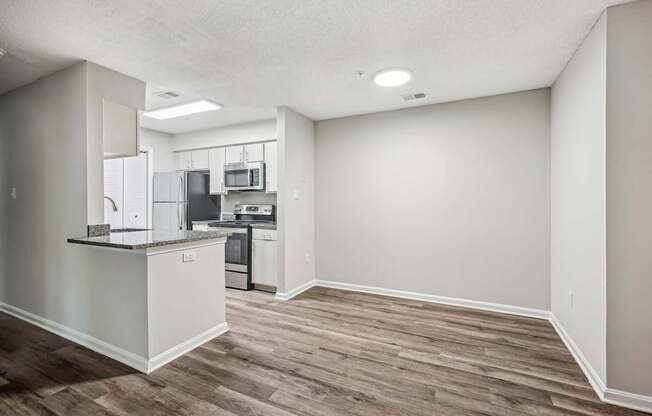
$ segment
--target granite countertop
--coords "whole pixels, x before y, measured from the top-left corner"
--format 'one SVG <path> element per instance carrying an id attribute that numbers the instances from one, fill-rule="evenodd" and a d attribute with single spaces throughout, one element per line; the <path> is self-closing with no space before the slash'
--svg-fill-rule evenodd
<path id="1" fill-rule="evenodd" d="M 226 237 L 228 234 L 221 231 L 158 231 L 150 230 L 148 231 L 116 232 L 107 235 L 91 237 L 68 238 L 68 243 L 99 246 L 112 248 L 127 249 L 143 249 L 190 242 Z"/>
<path id="2" fill-rule="evenodd" d="M 277 228 L 276 224 L 262 223 L 258 223 L 260 224 L 252 224 L 251 227 L 253 229 L 259 229 L 276 230 Z"/>

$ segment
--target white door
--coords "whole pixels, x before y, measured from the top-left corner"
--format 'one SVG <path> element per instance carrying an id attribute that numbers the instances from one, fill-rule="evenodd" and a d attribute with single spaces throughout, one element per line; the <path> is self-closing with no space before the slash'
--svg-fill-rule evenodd
<path id="1" fill-rule="evenodd" d="M 189 150 L 185 152 L 175 152 L 175 170 L 186 170 L 191 169 L 192 154 Z"/>
<path id="2" fill-rule="evenodd" d="M 104 196 L 109 197 L 104 199 L 104 222 L 110 225 L 112 229 L 124 228 L 123 221 L 123 159 L 108 159 L 104 161 Z M 117 211 L 114 210 L 114 205 L 108 198 L 114 201 Z"/>
<path id="3" fill-rule="evenodd" d="M 209 169 L 209 150 L 206 149 L 202 150 L 191 151 L 191 168 L 195 170 L 205 170 Z"/>
<path id="4" fill-rule="evenodd" d="M 264 143 L 257 143 L 255 144 L 248 144 L 244 146 L 244 150 L 245 154 L 244 159 L 249 162 L 260 161 L 264 160 Z"/>
<path id="5" fill-rule="evenodd" d="M 209 172 L 210 176 L 209 183 L 209 193 L 214 195 L 226 193 L 224 189 L 224 174 L 225 152 L 225 148 L 209 149 Z"/>
<path id="6" fill-rule="evenodd" d="M 147 228 L 147 155 L 141 152 L 138 157 L 132 157 L 124 159 L 124 199 L 123 222 L 125 228 Z"/>
<path id="7" fill-rule="evenodd" d="M 252 266 L 252 283 L 277 287 L 277 260 L 278 256 L 277 249 L 277 241 L 262 240 L 254 239 L 252 247 L 252 255 L 253 259 Z"/>
<path id="8" fill-rule="evenodd" d="M 225 163 L 235 163 L 244 161 L 244 148 L 241 144 L 236 146 L 229 146 L 225 148 Z"/>
<path id="9" fill-rule="evenodd" d="M 278 176 L 277 171 L 278 167 L 277 158 L 277 141 L 272 142 L 264 143 L 265 171 L 266 188 L 266 192 L 270 193 L 274 193 L 278 191 Z"/>

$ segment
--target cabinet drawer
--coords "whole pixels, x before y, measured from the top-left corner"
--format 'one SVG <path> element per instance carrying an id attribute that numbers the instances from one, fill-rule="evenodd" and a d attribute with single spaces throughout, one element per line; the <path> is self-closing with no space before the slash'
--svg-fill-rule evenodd
<path id="1" fill-rule="evenodd" d="M 258 240 L 277 241 L 277 230 L 259 229 L 253 229 L 253 238 L 254 240 Z"/>

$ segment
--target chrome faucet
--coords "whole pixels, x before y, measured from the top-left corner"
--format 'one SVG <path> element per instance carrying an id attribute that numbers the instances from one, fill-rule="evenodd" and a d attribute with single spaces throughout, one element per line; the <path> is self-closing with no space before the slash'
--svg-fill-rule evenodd
<path id="1" fill-rule="evenodd" d="M 113 211 L 116 212 L 118 212 L 118 208 L 116 203 L 112 198 L 108 196 L 104 196 L 104 199 L 108 199 L 111 202 Z"/>

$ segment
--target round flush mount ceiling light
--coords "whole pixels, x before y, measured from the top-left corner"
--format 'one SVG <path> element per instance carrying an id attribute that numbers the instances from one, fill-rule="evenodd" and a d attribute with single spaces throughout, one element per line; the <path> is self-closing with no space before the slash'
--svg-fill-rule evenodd
<path id="1" fill-rule="evenodd" d="M 407 83 L 411 80 L 412 76 L 411 72 L 405 69 L 387 69 L 379 72 L 375 75 L 373 79 L 376 84 L 383 87 L 394 87 L 403 85 Z"/>

